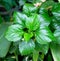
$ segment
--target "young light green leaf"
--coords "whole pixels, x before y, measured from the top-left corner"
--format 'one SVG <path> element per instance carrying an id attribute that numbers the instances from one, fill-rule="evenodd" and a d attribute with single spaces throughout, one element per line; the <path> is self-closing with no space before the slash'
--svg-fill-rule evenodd
<path id="1" fill-rule="evenodd" d="M 33 41 L 33 40 L 28 41 L 30 42 L 26 42 L 24 41 L 19 44 L 19 50 L 22 56 L 23 55 L 27 55 L 33 52 L 35 47 L 35 45 Z"/>
<path id="2" fill-rule="evenodd" d="M 31 33 L 24 33 L 24 37 L 25 41 L 29 41 L 33 35 L 32 31 Z"/>
<path id="3" fill-rule="evenodd" d="M 38 30 L 37 30 L 35 35 L 36 37 L 36 41 L 41 44 L 46 44 L 50 42 L 55 40 L 55 38 L 51 31 L 50 31 L 48 27 L 42 27 Z"/>
<path id="4" fill-rule="evenodd" d="M 8 29 L 6 33 L 6 38 L 10 41 L 14 41 L 12 42 L 18 41 L 22 38 L 23 32 L 22 30 L 22 26 L 18 24 L 14 24 L 16 25 L 11 25 Z"/>

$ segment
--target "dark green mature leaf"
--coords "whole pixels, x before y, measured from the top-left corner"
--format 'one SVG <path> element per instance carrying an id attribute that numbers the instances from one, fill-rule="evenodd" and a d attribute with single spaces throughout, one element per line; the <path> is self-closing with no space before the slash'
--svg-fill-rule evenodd
<path id="1" fill-rule="evenodd" d="M 2 0 L 0 3 L 6 8 L 4 9 L 10 10 L 12 7 L 17 5 L 15 1 L 16 0 L 7 0 L 9 1 L 5 0 Z"/>
<path id="2" fill-rule="evenodd" d="M 16 25 L 11 25 L 8 29 L 6 33 L 6 38 L 10 41 L 15 41 L 13 42 L 18 41 L 22 38 L 23 31 L 22 30 L 22 26 L 18 24 L 14 24 Z"/>
<path id="3" fill-rule="evenodd" d="M 45 9 L 49 9 L 50 8 L 51 9 L 55 4 L 55 2 L 50 0 L 51 1 L 47 1 L 42 4 L 40 8 L 40 9 L 44 8 Z M 49 3 L 49 4 L 48 5 L 48 3 Z"/>
<path id="4" fill-rule="evenodd" d="M 59 29 L 60 27 L 60 22 L 58 21 L 54 18 L 52 18 L 51 26 L 54 27 L 51 29 L 55 28 L 53 29 Z"/>
<path id="5" fill-rule="evenodd" d="M 36 44 L 35 42 L 36 48 L 34 48 L 38 51 L 44 53 L 42 54 L 47 54 L 49 49 L 49 44 L 40 44 L 36 42 Z"/>
<path id="6" fill-rule="evenodd" d="M 60 61 L 60 45 L 58 44 L 52 43 L 50 47 L 52 54 L 54 61 Z"/>
<path id="7" fill-rule="evenodd" d="M 44 2 L 40 7 L 39 13 L 42 14 L 44 14 L 49 16 L 50 15 L 52 14 L 51 11 L 52 8 L 55 4 L 55 2 L 50 0 L 51 1 L 47 0 L 49 1 Z M 49 3 L 49 4 L 48 5 L 48 3 Z M 49 14 L 49 15 L 48 15 L 48 14 Z"/>
<path id="8" fill-rule="evenodd" d="M 55 40 L 54 36 L 51 31 L 50 31 L 48 27 L 42 27 L 38 30 L 37 30 L 35 35 L 36 37 L 36 41 L 41 44 L 46 44 L 50 42 Z"/>
<path id="9" fill-rule="evenodd" d="M 55 29 L 54 36 L 56 37 L 56 41 L 59 45 L 60 43 L 60 28 L 56 30 Z"/>
<path id="10" fill-rule="evenodd" d="M 35 30 L 40 26 L 40 22 L 38 18 L 38 15 L 37 14 L 33 14 L 35 15 L 30 17 L 26 20 L 26 27 L 30 30 Z"/>
<path id="11" fill-rule="evenodd" d="M 14 17 L 14 23 L 16 23 L 21 24 L 24 28 L 25 26 L 25 22 L 27 18 L 28 17 L 24 14 L 18 12 L 14 12 L 13 19 Z"/>
<path id="12" fill-rule="evenodd" d="M 8 0 L 3 0 L 3 2 L 5 2 L 9 4 L 11 6 L 16 5 L 16 4 L 15 0 L 10 0 L 6 1 Z"/>
<path id="13" fill-rule="evenodd" d="M 51 19 L 47 13 L 42 13 L 44 14 L 40 14 L 39 17 L 41 25 L 41 27 L 44 26 L 48 26 L 50 23 Z"/>
<path id="14" fill-rule="evenodd" d="M 33 14 L 31 13 L 37 13 L 38 9 L 38 8 L 31 4 L 25 4 L 23 7 L 23 12 L 29 16 Z"/>
<path id="15" fill-rule="evenodd" d="M 15 43 L 11 44 L 10 50 L 9 48 L 9 53 L 11 54 L 15 53 L 13 54 L 19 55 L 20 53 L 18 48 L 19 44 L 20 41 L 16 41 L 18 42 L 13 42 Z"/>
<path id="16" fill-rule="evenodd" d="M 30 42 L 26 42 L 24 41 L 19 44 L 19 50 L 21 54 L 22 55 L 26 55 L 32 53 L 34 51 L 35 45 L 33 41 L 33 40 L 28 41 Z"/>
<path id="17" fill-rule="evenodd" d="M 60 3 L 56 3 L 58 4 L 55 4 L 52 10 L 52 13 L 54 17 L 58 20 L 59 20 L 60 23 Z"/>
<path id="18" fill-rule="evenodd" d="M 7 41 L 7 40 L 4 36 L 5 33 L 7 28 L 9 25 L 7 24 L 1 24 L 0 27 L 0 57 L 5 57 L 9 49 L 10 45 L 11 42 Z"/>

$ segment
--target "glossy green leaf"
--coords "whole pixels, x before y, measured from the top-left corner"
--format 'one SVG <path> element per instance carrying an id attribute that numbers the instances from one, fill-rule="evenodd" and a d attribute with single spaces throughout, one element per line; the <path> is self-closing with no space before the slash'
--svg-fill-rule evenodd
<path id="1" fill-rule="evenodd" d="M 26 15 L 19 12 L 14 12 L 13 19 L 14 19 L 14 23 L 21 24 L 24 28 L 25 26 L 25 21 L 27 20 L 27 16 Z"/>
<path id="2" fill-rule="evenodd" d="M 0 57 L 5 57 L 7 55 L 11 42 L 8 41 L 5 37 L 5 33 L 9 25 L 7 24 L 1 24 L 0 27 Z"/>
<path id="3" fill-rule="evenodd" d="M 44 14 L 40 14 L 39 17 L 41 25 L 41 27 L 44 26 L 48 26 L 50 24 L 51 20 L 51 19 L 47 13 L 42 13 Z"/>
<path id="4" fill-rule="evenodd" d="M 51 29 L 55 28 L 53 29 L 59 29 L 60 27 L 60 22 L 58 21 L 54 18 L 52 18 L 51 25 L 53 28 Z"/>
<path id="5" fill-rule="evenodd" d="M 60 23 L 60 3 L 56 3 L 53 8 L 52 11 L 53 16 L 58 20 L 59 20 Z"/>
<path id="6" fill-rule="evenodd" d="M 60 28 L 56 30 L 55 29 L 54 35 L 56 39 L 56 43 L 60 44 Z"/>
<path id="7" fill-rule="evenodd" d="M 33 14 L 30 13 L 37 13 L 38 9 L 38 8 L 31 4 L 25 4 L 23 7 L 23 12 L 29 16 Z"/>
<path id="8" fill-rule="evenodd" d="M 60 45 L 58 44 L 52 43 L 50 47 L 51 51 L 54 61 L 60 61 Z"/>
<path id="9" fill-rule="evenodd" d="M 36 37 L 36 41 L 41 44 L 46 44 L 51 42 L 55 40 L 55 38 L 51 31 L 50 31 L 48 27 L 42 27 L 38 30 L 37 30 L 35 35 Z"/>
<path id="10" fill-rule="evenodd" d="M 22 56 L 23 55 L 27 55 L 33 52 L 35 47 L 35 45 L 33 41 L 33 40 L 28 41 L 30 42 L 26 42 L 24 41 L 19 44 L 19 50 Z"/>
<path id="11" fill-rule="evenodd" d="M 35 30 L 40 26 L 40 22 L 38 18 L 38 15 L 37 14 L 33 14 L 35 15 L 30 17 L 26 20 L 26 26 L 31 32 L 31 30 Z"/>
<path id="12" fill-rule="evenodd" d="M 18 41 L 22 38 L 23 31 L 22 30 L 22 26 L 18 24 L 14 24 L 16 25 L 11 25 L 8 29 L 6 33 L 6 38 L 10 41 L 15 41 L 13 42 Z"/>

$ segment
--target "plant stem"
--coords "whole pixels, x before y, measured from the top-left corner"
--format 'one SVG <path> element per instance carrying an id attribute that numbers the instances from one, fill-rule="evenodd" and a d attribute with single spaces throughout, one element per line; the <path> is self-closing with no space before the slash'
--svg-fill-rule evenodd
<path id="1" fill-rule="evenodd" d="M 15 51 L 14 55 L 15 53 L 16 61 L 18 61 L 18 56 Z"/>

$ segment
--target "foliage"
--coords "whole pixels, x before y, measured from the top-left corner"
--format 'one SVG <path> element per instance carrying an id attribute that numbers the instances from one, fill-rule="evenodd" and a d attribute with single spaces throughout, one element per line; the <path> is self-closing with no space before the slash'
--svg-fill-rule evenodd
<path id="1" fill-rule="evenodd" d="M 48 60 L 53 61 L 53 60 L 56 61 L 60 61 L 60 56 L 59 58 L 60 51 L 59 46 L 60 48 L 60 1 L 58 0 L 58 2 L 56 2 L 52 0 L 45 0 L 47 1 L 43 0 L 7 0 L 9 1 L 5 0 L 0 0 L 0 9 L 1 7 L 0 16 L 0 61 L 19 61 L 19 58 L 22 57 L 23 57 L 21 61 L 27 61 L 25 60 L 30 61 L 30 60 L 35 61 L 44 61 L 46 58 L 46 61 L 50 61 Z"/>

